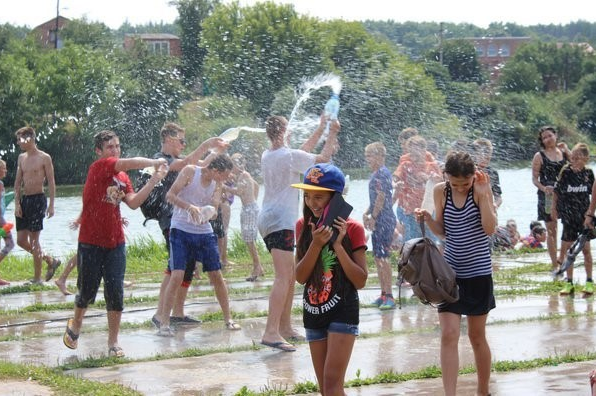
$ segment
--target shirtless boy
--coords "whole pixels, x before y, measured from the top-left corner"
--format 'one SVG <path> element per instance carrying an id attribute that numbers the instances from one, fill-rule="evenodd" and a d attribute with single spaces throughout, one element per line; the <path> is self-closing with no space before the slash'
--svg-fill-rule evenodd
<path id="1" fill-rule="evenodd" d="M 245 169 L 245 159 L 240 153 L 236 153 L 231 156 L 234 167 L 232 170 L 232 174 L 235 179 L 234 187 L 226 187 L 228 191 L 240 197 L 242 204 L 241 219 L 241 235 L 243 240 L 247 246 L 253 262 L 253 270 L 251 275 L 245 279 L 248 281 L 256 281 L 258 277 L 264 275 L 257 249 L 256 242 L 258 234 L 257 223 L 259 208 L 257 201 L 259 189 L 259 185 Z"/>
<path id="2" fill-rule="evenodd" d="M 54 214 L 55 183 L 53 166 L 51 156 L 38 149 L 35 140 L 36 135 L 34 129 L 30 127 L 23 127 L 15 132 L 17 143 L 24 152 L 18 156 L 17 171 L 14 185 L 15 197 L 15 212 L 17 236 L 17 244 L 22 248 L 33 255 L 34 267 L 34 275 L 30 282 L 32 284 L 42 284 L 42 261 L 47 261 L 47 270 L 44 281 L 49 281 L 53 276 L 56 268 L 60 265 L 60 261 L 48 255 L 44 255 L 39 241 L 40 233 L 43 228 L 43 220 L 46 215 L 50 219 Z M 44 184 L 47 180 L 49 199 L 48 203 L 44 191 Z"/>

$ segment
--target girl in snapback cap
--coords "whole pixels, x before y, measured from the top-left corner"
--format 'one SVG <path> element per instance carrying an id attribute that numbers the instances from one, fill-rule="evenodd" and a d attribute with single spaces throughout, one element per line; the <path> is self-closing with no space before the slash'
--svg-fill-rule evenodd
<path id="1" fill-rule="evenodd" d="M 345 374 L 358 331 L 359 317 L 359 300 L 357 290 L 365 286 L 367 278 L 366 256 L 366 239 L 363 225 L 345 215 L 352 209 L 340 198 L 346 184 L 342 171 L 333 165 L 324 163 L 312 166 L 305 174 L 304 182 L 291 185 L 304 191 L 303 217 L 296 223 L 297 251 L 296 281 L 305 285 L 303 296 L 303 320 L 320 391 L 324 395 L 342 394 Z M 334 215 L 339 212 L 345 217 Z M 347 205 L 348 211 L 341 211 Z"/>

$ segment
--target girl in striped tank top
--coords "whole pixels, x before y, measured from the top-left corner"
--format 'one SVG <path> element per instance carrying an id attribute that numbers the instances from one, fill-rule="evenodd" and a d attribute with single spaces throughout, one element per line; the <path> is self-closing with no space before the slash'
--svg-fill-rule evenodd
<path id="1" fill-rule="evenodd" d="M 444 168 L 446 181 L 435 186 L 434 195 L 436 219 L 425 209 L 416 209 L 416 213 L 423 218 L 433 233 L 445 239 L 444 255 L 446 260 L 455 271 L 459 288 L 459 300 L 451 304 L 443 304 L 438 308 L 441 331 L 441 345 L 440 358 L 444 391 L 447 396 L 455 395 L 459 365 L 458 346 L 460 331 L 461 315 L 467 315 L 468 335 L 473 349 L 477 372 L 477 386 L 476 395 L 489 395 L 489 382 L 491 367 L 491 352 L 485 334 L 485 329 L 488 312 L 496 306 L 493 291 L 492 268 L 488 238 L 495 231 L 497 223 L 489 177 L 486 173 L 477 170 L 473 161 L 468 153 L 460 152 L 452 152 L 447 156 Z"/>

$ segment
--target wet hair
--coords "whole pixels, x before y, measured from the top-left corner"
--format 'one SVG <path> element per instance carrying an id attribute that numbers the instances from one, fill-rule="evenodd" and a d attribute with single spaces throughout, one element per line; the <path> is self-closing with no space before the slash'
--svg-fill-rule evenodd
<path id="1" fill-rule="evenodd" d="M 536 227 L 538 226 L 542 226 L 542 223 L 540 221 L 536 220 L 535 220 L 530 223 L 530 230 L 532 230 Z"/>
<path id="2" fill-rule="evenodd" d="M 571 152 L 575 151 L 579 152 L 582 156 L 587 157 L 590 155 L 588 146 L 584 143 L 578 143 L 572 148 Z"/>
<path id="3" fill-rule="evenodd" d="M 444 168 L 444 172 L 448 174 L 453 177 L 469 177 L 474 175 L 476 170 L 475 164 L 469 153 L 461 151 L 452 151 L 448 153 L 446 158 Z"/>
<path id="4" fill-rule="evenodd" d="M 238 153 L 233 153 L 230 158 L 235 165 L 240 168 L 244 168 L 246 164 L 246 160 L 242 154 Z"/>
<path id="5" fill-rule="evenodd" d="M 414 136 L 419 134 L 418 130 L 412 127 L 408 127 L 404 129 L 398 134 L 398 141 L 403 142 L 407 141 L 410 138 Z"/>
<path id="6" fill-rule="evenodd" d="M 426 139 L 419 135 L 415 135 L 407 139 L 404 144 L 408 152 L 412 152 L 412 147 L 418 147 L 421 151 L 425 152 L 427 147 Z"/>
<path id="7" fill-rule="evenodd" d="M 116 133 L 114 131 L 108 130 L 102 130 L 94 135 L 94 143 L 95 149 L 102 150 L 103 150 L 103 143 L 118 137 Z"/>
<path id="8" fill-rule="evenodd" d="M 161 142 L 165 142 L 166 137 L 170 136 L 171 137 L 177 137 L 179 132 L 185 133 L 185 129 L 176 123 L 172 122 L 166 122 L 162 127 L 160 133 L 161 138 Z"/>
<path id="9" fill-rule="evenodd" d="M 23 127 L 19 129 L 15 132 L 15 136 L 18 138 L 22 137 L 25 138 L 30 138 L 35 139 L 36 135 L 35 131 L 32 127 L 28 126 L 27 127 Z"/>
<path id="10" fill-rule="evenodd" d="M 539 234 L 540 235 L 547 231 L 546 230 L 541 224 L 537 225 L 531 229 L 532 236 L 536 238 Z"/>
<path id="11" fill-rule="evenodd" d="M 488 139 L 484 138 L 481 138 L 474 140 L 471 145 L 471 147 L 475 153 L 488 153 L 492 154 L 493 148 L 492 142 Z"/>
<path id="12" fill-rule="evenodd" d="M 304 223 L 300 235 L 297 235 L 296 250 L 296 256 L 299 261 L 305 256 L 312 241 L 312 234 L 310 224 L 312 222 L 316 222 L 316 219 L 311 209 L 305 204 L 303 204 L 303 213 Z M 323 264 L 321 256 L 321 253 L 319 253 L 314 267 L 307 282 L 313 286 L 317 293 L 322 291 L 324 285 L 322 280 L 323 272 Z M 349 256 L 351 257 L 353 251 L 351 241 L 347 234 L 342 241 L 342 245 Z M 340 278 L 338 284 L 343 285 L 344 291 L 348 286 L 348 282 L 344 279 Z M 333 276 L 342 276 L 342 271 L 335 271 Z M 332 251 L 332 245 L 328 246 Z M 328 193 L 333 194 L 333 192 Z"/>
<path id="13" fill-rule="evenodd" d="M 266 121 L 266 133 L 269 139 L 272 141 L 276 139 L 281 135 L 283 135 L 287 127 L 287 121 L 285 117 L 281 116 L 269 116 Z"/>
<path id="14" fill-rule="evenodd" d="M 386 148 L 382 142 L 375 142 L 368 144 L 365 148 L 365 152 L 370 152 L 371 154 L 380 155 L 384 157 L 386 156 Z"/>
<path id="15" fill-rule="evenodd" d="M 219 154 L 211 161 L 207 167 L 207 169 L 211 169 L 220 172 L 224 172 L 229 171 L 233 169 L 233 163 L 228 154 Z"/>
<path id="16" fill-rule="evenodd" d="M 557 132 L 556 129 L 552 126 L 544 126 L 540 128 L 538 134 L 538 141 L 541 148 L 545 148 L 545 147 L 542 141 L 542 134 L 547 131 L 553 132 L 552 133 L 556 136 L 557 136 Z"/>

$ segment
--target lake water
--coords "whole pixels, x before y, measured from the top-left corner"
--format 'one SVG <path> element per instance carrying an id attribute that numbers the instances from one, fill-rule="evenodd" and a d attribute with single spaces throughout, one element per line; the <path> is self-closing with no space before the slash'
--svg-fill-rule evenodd
<path id="1" fill-rule="evenodd" d="M 499 170 L 500 179 L 503 192 L 503 203 L 498 212 L 499 224 L 504 225 L 508 219 L 516 219 L 521 236 L 528 234 L 530 222 L 535 219 L 537 212 L 537 200 L 536 189 L 531 181 L 531 172 L 529 168 Z M 77 232 L 70 230 L 68 226 L 71 221 L 77 217 L 81 209 L 82 201 L 80 196 L 56 198 L 55 207 L 55 217 L 44 220 L 44 229 L 41 233 L 41 243 L 43 250 L 59 257 L 66 258 L 76 250 L 77 238 Z M 128 242 L 140 237 L 152 237 L 157 240 L 162 241 L 162 236 L 156 221 L 147 222 L 146 227 L 142 225 L 144 218 L 140 210 L 130 210 L 127 205 L 121 204 L 122 215 L 129 220 L 129 224 L 125 231 Z M 352 180 L 349 185 L 349 189 L 346 200 L 354 206 L 352 217 L 360 221 L 368 205 L 368 180 Z M 232 207 L 230 226 L 231 231 L 240 231 L 240 200 L 236 199 Z M 6 217 L 7 221 L 14 221 L 14 204 L 10 204 L 7 210 Z M 16 245 L 12 253 L 19 255 L 26 253 Z M 259 201 L 261 202 L 263 189 L 261 187 Z M 16 243 L 16 236 L 14 231 L 13 235 Z"/>

